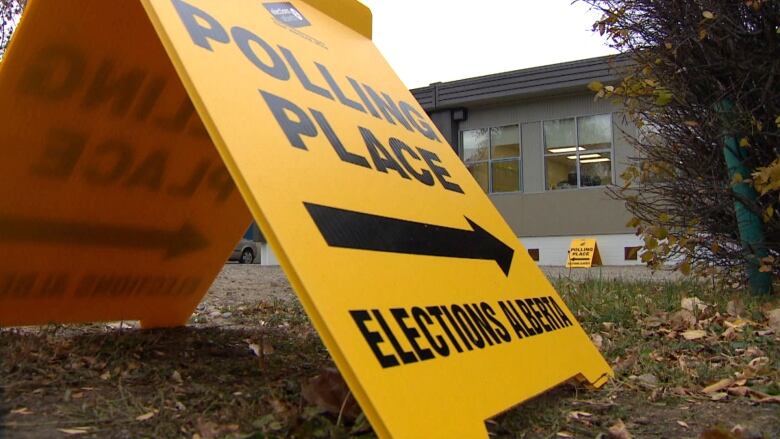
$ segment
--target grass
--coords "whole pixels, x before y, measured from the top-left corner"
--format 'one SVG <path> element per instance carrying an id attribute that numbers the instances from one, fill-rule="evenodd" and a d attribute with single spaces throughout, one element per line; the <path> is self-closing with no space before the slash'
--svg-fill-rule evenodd
<path id="1" fill-rule="evenodd" d="M 67 431 L 83 433 L 78 437 L 247 437 L 256 438 L 287 437 L 310 438 L 372 437 L 364 418 L 341 416 L 338 410 L 310 402 L 301 391 L 313 377 L 333 364 L 297 301 L 274 301 L 234 307 L 228 326 L 211 327 L 207 315 L 194 315 L 192 327 L 173 330 L 118 329 L 104 325 L 52 326 L 39 329 L 0 329 L 0 437 L 4 428 L 9 437 L 57 437 Z M 755 403 L 755 398 L 728 394 L 717 401 L 700 391 L 715 381 L 751 372 L 744 386 L 767 395 L 780 394 L 780 351 L 777 334 L 768 334 L 763 311 L 779 307 L 777 298 L 755 298 L 687 281 L 661 283 L 610 281 L 596 278 L 580 282 L 561 277 L 554 284 L 588 333 L 601 337 L 601 349 L 617 374 L 601 391 L 591 391 L 569 382 L 488 422 L 488 428 L 495 437 L 538 438 L 567 434 L 577 437 L 594 437 L 621 419 L 636 437 L 696 437 L 702 429 L 720 422 L 730 429 L 734 424 L 747 422 L 765 437 L 780 437 L 777 405 Z M 706 331 L 706 337 L 686 341 L 674 318 L 680 312 L 682 299 L 695 296 L 709 307 L 696 313 L 694 327 Z M 729 301 L 739 297 L 744 308 L 739 317 L 729 315 Z M 736 322 L 739 328 L 724 338 L 723 333 Z"/>

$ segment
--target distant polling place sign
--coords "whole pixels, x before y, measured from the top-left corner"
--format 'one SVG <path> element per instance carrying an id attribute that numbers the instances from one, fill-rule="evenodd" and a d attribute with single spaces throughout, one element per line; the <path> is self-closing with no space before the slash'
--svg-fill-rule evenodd
<path id="1" fill-rule="evenodd" d="M 268 2 L 256 0 L 85 0 L 71 2 L 31 1 L 0 70 L 0 127 L 4 135 L 0 165 L 0 322 L 3 326 L 138 318 L 147 327 L 183 325 L 207 290 L 239 236 L 254 216 L 272 247 L 312 321 L 380 437 L 486 437 L 484 420 L 573 376 L 600 387 L 612 372 L 574 317 L 450 147 L 371 42 L 371 11 L 355 0 Z"/>

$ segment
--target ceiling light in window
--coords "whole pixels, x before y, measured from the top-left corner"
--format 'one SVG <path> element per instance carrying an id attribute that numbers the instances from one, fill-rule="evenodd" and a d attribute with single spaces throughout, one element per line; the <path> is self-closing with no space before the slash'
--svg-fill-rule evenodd
<path id="1" fill-rule="evenodd" d="M 580 159 L 589 159 L 601 157 L 601 155 L 597 153 L 592 153 L 594 154 L 583 154 L 579 155 Z M 575 160 L 577 156 L 573 155 L 574 156 L 567 156 L 567 159 L 574 160 Z"/>
<path id="2" fill-rule="evenodd" d="M 580 163 L 591 163 L 606 162 L 610 161 L 610 158 L 604 157 L 600 158 L 598 158 L 583 160 L 580 161 Z"/>
<path id="3" fill-rule="evenodd" d="M 574 152 L 579 150 L 580 151 L 584 150 L 584 148 L 580 147 L 566 147 L 562 148 L 552 148 L 548 149 L 548 152 L 553 153 L 567 153 Z"/>

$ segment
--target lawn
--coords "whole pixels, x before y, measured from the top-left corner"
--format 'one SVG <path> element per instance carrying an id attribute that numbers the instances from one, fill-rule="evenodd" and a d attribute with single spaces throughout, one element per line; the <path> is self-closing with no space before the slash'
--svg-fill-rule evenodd
<path id="1" fill-rule="evenodd" d="M 205 301 L 186 329 L 141 331 L 132 323 L 50 326 L 33 329 L 5 329 L 0 331 L 0 437 L 130 437 L 244 438 L 289 437 L 307 438 L 374 437 L 372 432 L 296 299 L 256 298 L 243 293 L 240 300 Z M 738 292 L 689 281 L 631 282 L 559 277 L 555 282 L 558 290 L 614 369 L 617 376 L 598 392 L 570 382 L 486 422 L 492 437 L 523 438 L 569 437 L 642 438 L 780 438 L 780 301 L 775 298 L 756 299 Z"/>

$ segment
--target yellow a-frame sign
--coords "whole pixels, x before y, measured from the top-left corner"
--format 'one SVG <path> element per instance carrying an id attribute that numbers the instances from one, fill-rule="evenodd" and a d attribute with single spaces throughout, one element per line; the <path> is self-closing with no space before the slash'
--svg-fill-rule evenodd
<path id="1" fill-rule="evenodd" d="M 571 242 L 567 257 L 566 268 L 588 268 L 602 265 L 600 254 L 596 240 L 592 238 L 574 238 Z"/>
<path id="2" fill-rule="evenodd" d="M 380 437 L 485 437 L 484 420 L 573 376 L 599 387 L 612 372 L 571 313 L 458 158 L 371 42 L 371 12 L 355 0 L 297 0 L 288 2 L 188 0 L 88 0 L 65 2 L 32 0 L 0 69 L 0 127 L 4 135 L 0 165 L 0 326 L 139 318 L 145 327 L 184 325 L 252 216 L 258 222 L 322 339 Z"/>

